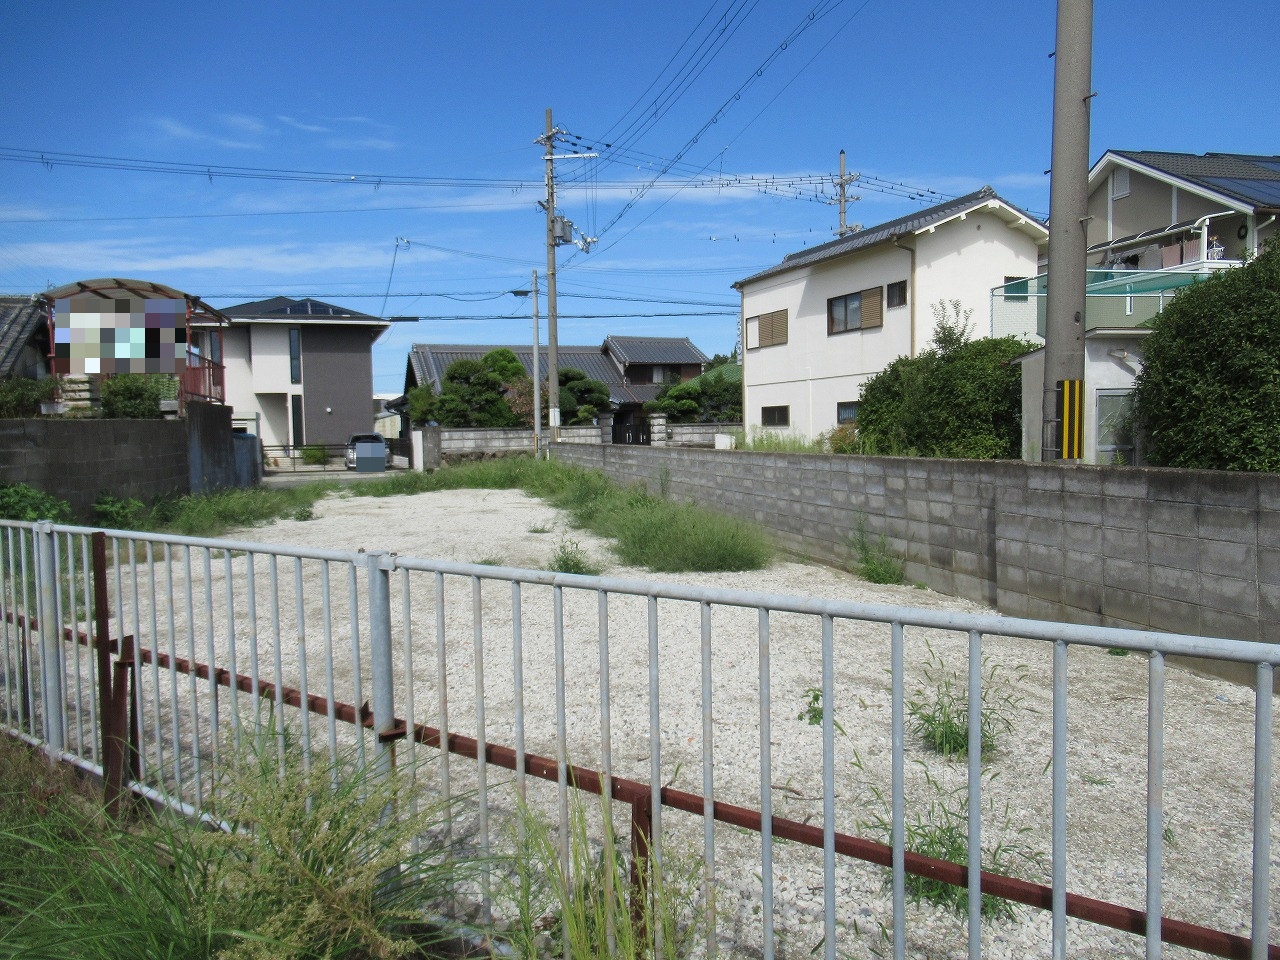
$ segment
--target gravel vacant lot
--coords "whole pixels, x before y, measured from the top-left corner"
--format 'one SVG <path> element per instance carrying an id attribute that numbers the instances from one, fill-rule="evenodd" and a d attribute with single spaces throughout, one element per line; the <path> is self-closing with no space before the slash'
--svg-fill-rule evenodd
<path id="1" fill-rule="evenodd" d="M 909 586 L 874 586 L 842 571 L 782 559 L 760 572 L 655 576 L 616 564 L 605 541 L 569 528 L 562 514 L 520 492 L 475 490 L 376 499 L 336 495 L 317 503 L 314 517 L 231 533 L 237 539 L 321 548 L 387 550 L 404 556 L 544 569 L 555 548 L 573 540 L 611 576 L 980 613 L 984 607 Z M 1165 707 L 1165 914 L 1247 936 L 1250 892 L 1253 731 L 1253 691 L 1170 667 Z M 1141 909 L 1144 905 L 1147 707 L 1147 659 L 1076 647 L 1070 654 L 1068 887 L 1073 891 Z M 411 688 L 415 721 L 438 724 L 437 656 L 444 651 L 450 730 L 475 734 L 477 667 L 482 667 L 485 732 L 490 743 L 514 745 L 513 591 L 507 583 L 416 572 L 392 581 L 399 702 L 407 709 Z M 1041 883 L 1049 878 L 1051 651 L 1044 643 L 991 636 L 982 647 L 1000 715 L 1008 722 L 985 765 L 984 841 L 1002 841 L 1017 853 L 1008 870 Z M 836 819 L 841 832 L 875 836 L 869 822 L 886 813 L 890 766 L 889 628 L 881 624 L 839 621 L 836 625 Z M 821 731 L 804 718 L 811 690 L 820 685 L 821 629 L 816 617 L 776 614 L 770 619 L 772 795 L 776 816 L 821 824 Z M 711 608 L 715 799 L 760 808 L 759 616 L 756 609 Z M 664 784 L 701 794 L 704 780 L 699 605 L 665 599 L 659 603 L 660 751 Z M 648 611 L 645 598 L 613 594 L 607 599 L 613 772 L 647 782 L 650 772 Z M 595 592 L 564 590 L 566 737 L 572 762 L 601 767 L 600 600 Z M 760 836 L 718 825 L 714 838 L 720 950 L 758 956 L 761 933 Z M 553 590 L 525 586 L 520 595 L 523 697 L 529 752 L 556 755 Z M 777 842 L 774 863 L 779 956 L 806 957 L 821 939 L 822 852 Z M 345 580 L 332 582 L 335 636 L 321 639 L 319 565 L 302 568 L 303 601 L 288 593 L 295 574 L 287 564 L 280 571 L 283 632 L 296 628 L 295 606 L 304 607 L 311 690 L 320 691 L 329 648 L 339 700 L 351 684 Z M 841 858 L 836 872 L 840 955 L 886 956 L 890 905 L 880 869 Z M 955 807 L 965 779 L 964 762 L 933 755 L 913 732 L 907 740 L 908 813 L 923 816 L 939 802 Z M 907 628 L 907 691 L 929 701 L 928 658 L 934 678 L 967 669 L 966 635 Z M 984 953 L 994 957 L 1049 957 L 1050 914 L 1019 906 L 1013 919 L 984 924 Z M 964 920 L 923 903 L 908 910 L 909 956 L 964 957 Z M 1069 956 L 1143 957 L 1141 939 L 1071 920 Z M 666 851 L 701 859 L 702 820 L 668 810 L 661 826 Z M 265 664 L 273 646 L 266 617 L 267 573 L 261 558 L 255 562 L 260 607 L 256 620 L 235 614 L 240 657 L 253 630 Z M 492 770 L 488 782 L 495 825 L 512 806 L 511 774 Z M 450 764 L 454 790 L 475 788 L 474 763 L 455 757 Z M 294 644 L 281 642 L 283 675 L 296 679 L 299 666 Z M 531 786 L 532 801 L 554 811 L 554 790 Z M 1280 896 L 1272 895 L 1272 925 L 1280 924 Z M 619 805 L 614 820 L 625 832 L 627 809 Z M 223 656 L 225 623 L 214 638 Z"/>

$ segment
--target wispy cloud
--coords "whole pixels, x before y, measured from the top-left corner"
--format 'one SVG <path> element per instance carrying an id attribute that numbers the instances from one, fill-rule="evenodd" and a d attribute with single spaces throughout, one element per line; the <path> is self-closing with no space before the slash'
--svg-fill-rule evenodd
<path id="1" fill-rule="evenodd" d="M 224 114 L 220 118 L 224 124 L 234 129 L 248 133 L 258 134 L 263 132 L 267 129 L 265 124 L 258 118 L 242 114 Z"/>
<path id="2" fill-rule="evenodd" d="M 243 150 L 252 150 L 261 149 L 258 144 L 227 138 L 215 133 L 201 131 L 170 118 L 162 117 L 154 119 L 155 126 L 166 136 L 174 140 L 212 144 L 226 149 Z"/>
<path id="3" fill-rule="evenodd" d="M 276 115 L 275 119 L 283 124 L 299 131 L 311 133 L 327 133 L 331 132 L 330 128 L 314 124 L 310 124 L 289 116 L 283 115 Z"/>
<path id="4" fill-rule="evenodd" d="M 347 150 L 367 150 L 390 151 L 395 149 L 396 143 L 388 139 L 365 137 L 363 138 L 331 138 L 325 142 L 325 146 L 332 149 Z"/>

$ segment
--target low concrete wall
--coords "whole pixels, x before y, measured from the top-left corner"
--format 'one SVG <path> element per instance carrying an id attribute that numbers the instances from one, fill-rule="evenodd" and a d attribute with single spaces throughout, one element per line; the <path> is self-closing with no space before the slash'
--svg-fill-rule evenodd
<path id="1" fill-rule="evenodd" d="M 100 493 L 150 500 L 158 496 L 190 492 L 187 425 L 183 420 L 121 420 L 40 418 L 19 420 L 0 420 L 0 483 L 25 483 L 69 502 L 74 512 L 85 517 Z"/>
<path id="2" fill-rule="evenodd" d="M 622 483 L 642 483 L 656 493 L 663 478 L 671 495 L 756 521 L 772 531 L 784 549 L 845 567 L 857 561 L 853 542 L 860 520 L 871 537 L 884 536 L 889 552 L 905 561 L 906 578 L 945 593 L 984 602 L 1009 615 L 1280 643 L 1280 475 L 987 461 L 844 457 L 703 450 L 562 444 L 552 448 L 556 459 L 600 470 Z M 1252 674 L 1226 666 L 1213 672 L 1247 682 Z"/>
<path id="3" fill-rule="evenodd" d="M 670 445 L 714 448 L 716 434 L 731 434 L 742 430 L 742 423 L 682 423 L 674 424 L 668 423 L 668 441 Z"/>
<path id="4" fill-rule="evenodd" d="M 231 407 L 189 400 L 186 405 L 189 475 L 189 491 L 194 494 L 236 487 L 238 483 L 238 470 L 232 436 Z"/>
<path id="5" fill-rule="evenodd" d="M 519 453 L 532 453 L 534 449 L 534 436 L 531 429 L 473 428 L 440 428 L 441 444 L 441 453 L 444 458 L 483 455 L 498 456 Z"/>

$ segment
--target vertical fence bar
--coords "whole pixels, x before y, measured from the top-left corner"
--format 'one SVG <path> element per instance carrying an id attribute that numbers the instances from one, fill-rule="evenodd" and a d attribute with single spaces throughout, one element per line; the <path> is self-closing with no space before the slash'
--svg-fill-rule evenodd
<path id="1" fill-rule="evenodd" d="M 262 723 L 259 665 L 258 632 L 256 593 L 256 554 L 252 552 L 245 552 L 246 578 L 246 596 L 247 604 L 251 709 L 253 714 L 255 735 L 260 732 Z"/>
<path id="2" fill-rule="evenodd" d="M 67 559 L 68 605 L 71 636 L 68 647 L 70 654 L 74 656 L 74 704 L 76 720 L 76 739 L 75 754 L 82 758 L 86 757 L 85 743 L 82 657 L 80 642 L 80 625 L 78 605 L 78 593 L 76 589 L 77 571 L 74 534 L 66 533 L 65 538 Z M 89 635 L 87 617 L 85 635 Z M 88 582 L 87 577 L 84 582 L 86 589 Z"/>
<path id="3" fill-rule="evenodd" d="M 1255 686 L 1255 728 L 1253 844 L 1252 911 L 1251 916 L 1252 960 L 1264 960 L 1268 956 L 1270 895 L 1271 821 L 1273 799 L 1272 772 L 1273 677 L 1274 669 L 1271 664 L 1261 663 L 1257 666 Z"/>
<path id="4" fill-rule="evenodd" d="M 39 583 L 39 603 L 38 618 L 41 640 L 40 664 L 43 711 L 44 740 L 52 750 L 61 752 L 64 747 L 64 698 L 61 673 L 57 668 L 60 661 L 60 647 L 57 578 L 54 555 L 57 548 L 51 522 L 41 521 L 34 527 L 34 541 Z"/>
<path id="5" fill-rule="evenodd" d="M 326 690 L 326 716 L 328 743 L 331 760 L 337 760 L 337 740 L 336 697 L 333 664 L 334 658 L 332 628 L 332 606 L 330 572 L 330 561 L 324 560 L 321 565 L 322 612 Z"/>
<path id="6" fill-rule="evenodd" d="M 822 687 L 823 789 L 823 801 L 824 953 L 825 960 L 836 960 L 835 921 L 835 791 L 834 758 L 834 654 L 833 617 L 824 614 L 821 619 L 822 672 L 821 683 Z"/>
<path id="7" fill-rule="evenodd" d="M 905 713 L 904 628 L 902 622 L 893 622 L 891 629 L 891 770 L 892 915 L 893 960 L 905 960 Z"/>
<path id="8" fill-rule="evenodd" d="M 361 672 L 358 585 L 355 563 L 348 563 L 348 578 L 352 665 L 353 703 L 358 707 L 364 703 Z M 359 762 L 362 768 L 367 764 L 364 727 L 357 722 L 356 730 Z"/>
<path id="9" fill-rule="evenodd" d="M 418 744 L 414 732 L 417 722 L 414 673 L 413 666 L 414 658 L 412 628 L 412 611 L 409 570 L 402 568 L 400 572 L 403 633 L 403 668 L 405 679 L 405 690 L 407 737 L 404 745 L 408 753 L 410 787 L 410 814 L 416 820 L 419 809 L 418 786 Z M 415 834 L 411 841 L 411 850 L 416 856 L 420 851 L 420 838 Z"/>
<path id="10" fill-rule="evenodd" d="M 700 640 L 702 695 L 701 711 L 702 715 L 703 789 L 703 831 L 704 849 L 703 888 L 706 934 L 706 957 L 715 958 L 717 945 L 714 792 L 713 755 L 713 730 L 711 618 L 711 605 L 705 601 L 700 604 Z"/>
<path id="11" fill-rule="evenodd" d="M 210 548 L 204 546 L 202 550 L 203 556 L 204 593 L 204 605 L 207 622 L 206 637 L 208 672 L 208 687 L 210 710 L 209 736 L 210 740 L 210 789 L 212 793 L 218 774 L 217 770 L 220 750 L 219 737 L 220 720 L 219 715 L 219 695 L 217 679 L 213 608 L 212 577 L 212 558 Z"/>
<path id="12" fill-rule="evenodd" d="M 512 585 L 513 676 L 515 744 L 516 766 L 515 776 L 518 795 L 522 803 L 527 800 L 524 699 L 522 605 L 521 584 L 513 579 Z M 522 848 L 524 837 L 523 816 L 517 822 Z"/>
<path id="13" fill-rule="evenodd" d="M 55 665 L 58 673 L 58 685 L 64 696 L 60 707 L 62 748 L 69 751 L 71 746 L 70 729 L 70 720 L 67 707 L 67 696 L 69 685 L 67 674 L 67 646 L 63 639 L 64 618 L 68 608 L 63 605 L 63 597 L 61 584 L 63 572 L 58 535 L 56 531 L 51 534 L 51 541 L 54 569 L 53 589 L 54 593 L 54 616 L 52 625 L 57 642 L 57 657 Z M 74 579 L 74 567 L 72 564 L 71 575 L 68 579 Z M 79 702 L 77 698 L 75 710 L 79 711 Z M 74 605 L 69 609 L 74 614 Z M 74 629 L 74 615 L 71 623 Z"/>
<path id="14" fill-rule="evenodd" d="M 981 956 L 981 871 L 982 859 L 981 836 L 981 760 L 982 748 L 981 725 L 982 697 L 982 668 L 981 635 L 978 631 L 970 630 L 968 640 L 968 775 L 967 807 L 968 821 L 967 854 L 968 882 L 968 954 L 971 960 L 978 960 Z"/>
<path id="15" fill-rule="evenodd" d="M 303 559 L 296 556 L 294 566 L 297 645 L 299 661 L 299 673 L 301 700 L 301 733 L 304 771 L 309 775 L 312 767 L 312 743 L 310 723 L 308 665 L 306 638 L 305 600 L 303 586 Z M 337 771 L 336 756 L 331 755 L 331 765 L 336 786 Z M 357 724 L 357 735 L 361 750 L 361 765 L 363 768 L 363 739 Z M 357 656 L 355 664 L 358 691 L 359 662 Z M 353 581 L 355 576 L 353 563 L 351 567 Z M 356 705 L 362 704 L 362 700 L 356 699 Z M 331 697 L 329 709 L 333 709 Z"/>
<path id="16" fill-rule="evenodd" d="M 158 594 L 156 588 L 154 545 L 149 541 L 146 541 L 146 560 L 149 585 L 149 598 L 151 626 L 151 635 L 150 639 L 152 668 L 153 700 L 155 712 L 153 720 L 153 732 L 155 740 L 156 761 L 155 768 L 157 787 L 163 787 L 164 771 L 164 756 L 162 726 L 162 698 L 159 668 L 159 651 L 160 647 L 158 609 Z"/>
<path id="17" fill-rule="evenodd" d="M 87 645 L 84 655 L 87 659 L 90 739 L 89 755 L 95 763 L 100 763 L 98 717 L 98 688 L 95 670 L 96 664 L 94 636 L 93 589 L 90 560 L 93 541 L 88 534 L 80 534 L 81 592 L 83 597 L 84 629 Z"/>
<path id="18" fill-rule="evenodd" d="M 772 790 L 770 625 L 768 607 L 759 607 L 758 613 L 760 756 L 761 853 L 762 869 L 762 921 L 763 925 L 762 960 L 774 960 L 775 950 L 774 919 L 773 840 L 772 821 L 773 817 Z"/>
<path id="19" fill-rule="evenodd" d="M 107 726 L 100 718 L 105 718 L 110 707 L 112 691 L 111 682 L 109 622 L 109 591 L 106 552 L 106 535 L 99 530 L 91 536 L 93 612 L 92 626 L 94 645 L 95 684 L 96 700 L 94 704 L 95 739 L 98 762 L 105 766 Z"/>
<path id="20" fill-rule="evenodd" d="M 661 791 L 661 734 L 658 605 L 655 594 L 647 597 L 647 612 L 649 655 L 649 702 L 650 789 L 649 848 L 650 882 L 645 888 L 646 897 L 662 898 L 663 864 L 661 822 L 662 814 Z M 664 948 L 664 932 L 661 923 L 655 923 L 651 932 L 655 947 L 655 955 L 661 955 Z"/>
<path id="21" fill-rule="evenodd" d="M 28 559 L 27 530 L 20 530 L 18 534 L 21 572 L 23 625 L 19 635 L 21 640 L 20 655 L 20 678 L 22 686 L 22 693 L 20 701 L 26 711 L 21 725 L 23 730 L 34 737 L 38 737 L 35 703 L 34 679 L 31 661 L 32 606 L 29 589 L 32 573 Z M 34 530 L 32 536 L 34 542 Z"/>
<path id="22" fill-rule="evenodd" d="M 483 863 L 481 870 L 481 911 L 485 923 L 492 922 L 491 875 L 488 862 L 490 854 L 489 819 L 487 780 L 487 735 L 485 715 L 482 583 L 480 577 L 472 576 L 473 654 L 477 752 L 477 780 L 479 805 L 478 822 Z"/>
<path id="23" fill-rule="evenodd" d="M 1165 659 L 1163 654 L 1157 651 L 1151 654 L 1149 662 L 1148 691 L 1148 752 L 1147 777 L 1146 868 L 1146 960 L 1159 960 L 1162 954 L 1161 927 L 1163 819 L 1164 702 Z"/>
<path id="24" fill-rule="evenodd" d="M 597 619 L 600 689 L 601 731 L 602 810 L 604 815 L 605 842 L 611 846 L 615 845 L 615 834 L 613 825 L 611 719 L 608 593 L 604 591 L 597 591 Z M 615 870 L 610 869 L 605 872 L 606 941 L 611 955 L 616 953 L 616 910 Z"/>
<path id="25" fill-rule="evenodd" d="M 435 572 L 437 697 L 440 735 L 440 756 L 441 788 L 445 802 L 451 800 L 447 673 L 447 648 L 444 574 Z M 446 818 L 444 825 L 445 841 L 449 841 L 452 835 L 451 826 L 452 818 Z"/>
<path id="26" fill-rule="evenodd" d="M 559 824 L 559 843 L 562 875 L 567 889 L 572 881 L 570 871 L 570 825 L 567 780 L 567 738 L 563 605 L 563 588 L 558 585 L 553 585 L 553 629 L 555 684 L 557 781 Z M 565 957 L 569 956 L 568 932 L 566 929 L 564 943 Z"/>
<path id="27" fill-rule="evenodd" d="M 130 538 L 128 544 L 129 577 L 130 581 L 132 634 L 134 639 L 134 657 L 130 671 L 133 696 L 134 715 L 130 723 L 131 737 L 136 732 L 136 743 L 131 743 L 135 751 L 130 759 L 137 764 L 137 780 L 145 781 L 148 771 L 145 747 L 145 699 L 144 682 L 145 672 L 141 663 L 143 656 L 138 562 L 136 541 Z"/>
<path id="28" fill-rule="evenodd" d="M 1052 733 L 1052 827 L 1051 834 L 1052 914 L 1052 960 L 1066 960 L 1066 892 L 1067 754 L 1067 664 L 1068 649 L 1065 641 L 1054 641 L 1053 658 Z"/>
<path id="29" fill-rule="evenodd" d="M 197 674 L 194 668 L 188 674 L 190 699 L 190 710 L 192 729 L 193 776 L 195 785 L 196 806 L 203 807 L 203 787 L 201 769 L 201 759 L 202 749 Z M 196 628 L 194 610 L 194 594 L 191 546 L 184 546 L 184 564 L 186 603 L 186 613 L 189 662 L 194 665 L 196 661 Z M 105 625 L 105 605 L 100 616 Z M 105 600 L 105 584 L 102 595 Z"/>
<path id="30" fill-rule="evenodd" d="M 274 722 L 276 734 L 277 754 L 280 776 L 284 778 L 286 771 L 285 754 L 287 745 L 286 741 L 284 708 L 282 635 L 280 618 L 278 566 L 276 555 L 271 553 L 268 557 L 268 574 L 270 597 L 271 632 L 273 645 L 274 693 Z M 304 700 L 301 708 L 305 711 L 307 706 Z"/>
<path id="31" fill-rule="evenodd" d="M 181 764 L 181 738 L 176 641 L 176 618 L 172 550 L 167 542 L 164 546 L 164 560 L 166 572 L 168 627 L 168 650 L 170 658 L 169 678 L 170 682 L 170 706 L 174 781 L 178 796 L 188 799 L 183 796 L 184 780 Z"/>
<path id="32" fill-rule="evenodd" d="M 237 680 L 239 669 L 235 623 L 235 597 L 233 559 L 231 550 L 223 550 L 226 597 L 227 641 L 231 675 L 230 692 L 231 722 L 235 747 L 238 751 L 241 746 L 241 719 L 238 702 L 239 690 Z"/>
<path id="33" fill-rule="evenodd" d="M 11 627 L 16 625 L 17 612 L 12 598 L 14 585 L 18 582 L 12 564 L 13 542 L 13 528 L 5 528 L 3 537 L 0 541 L 0 605 L 4 608 L 0 611 L 3 631 L 5 658 L 4 686 L 5 700 L 5 710 L 3 719 L 6 724 L 11 724 L 17 700 L 14 694 L 14 673 L 15 667 L 14 652 L 16 648 Z"/>

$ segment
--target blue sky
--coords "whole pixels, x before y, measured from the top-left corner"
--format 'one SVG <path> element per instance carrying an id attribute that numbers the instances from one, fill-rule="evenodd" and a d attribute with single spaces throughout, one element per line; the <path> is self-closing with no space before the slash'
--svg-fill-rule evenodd
<path id="1" fill-rule="evenodd" d="M 398 392 L 410 342 L 522 343 L 530 339 L 530 302 L 509 294 L 545 271 L 541 135 L 547 107 L 560 128 L 604 149 L 601 161 L 562 160 L 560 210 L 600 243 L 589 254 L 560 249 L 560 341 L 593 344 L 609 334 L 687 335 L 708 354 L 730 351 L 738 328 L 732 282 L 832 236 L 838 210 L 792 177 L 835 176 L 842 147 L 850 170 L 864 174 L 848 219 L 870 225 L 923 206 L 887 182 L 958 196 L 987 184 L 1027 210 L 1047 212 L 1055 4 L 1049 2 L 908 0 L 699 0 L 688 2 L 515 4 L 228 2 L 213 5 L 84 1 L 60 4 L 9 3 L 0 17 L 6 41 L 0 83 L 0 157 L 18 150 L 224 167 L 339 173 L 347 180 L 244 178 L 0 161 L 0 292 L 31 293 L 75 279 L 125 275 L 164 282 L 222 305 L 274 295 L 314 296 L 376 314 L 400 315 L 425 318 L 393 327 L 374 348 L 375 391 Z M 1276 153 L 1280 97 L 1274 62 L 1280 30 L 1272 1 L 1209 5 L 1178 0 L 1111 0 L 1095 8 L 1092 159 L 1108 148 Z M 720 175 L 748 178 L 749 188 L 705 184 Z M 635 193 L 677 158 L 680 163 L 650 191 Z M 425 178 L 426 182 L 377 185 L 377 176 Z M 674 179 L 704 181 L 678 190 L 663 185 Z"/>

